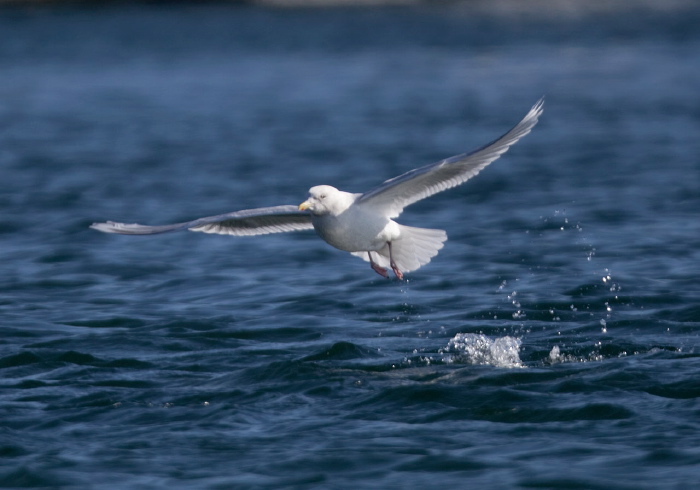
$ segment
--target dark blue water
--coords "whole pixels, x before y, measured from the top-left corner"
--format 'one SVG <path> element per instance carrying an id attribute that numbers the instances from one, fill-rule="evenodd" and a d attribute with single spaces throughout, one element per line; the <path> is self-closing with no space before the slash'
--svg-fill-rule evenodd
<path id="1" fill-rule="evenodd" d="M 688 489 L 700 480 L 700 33 L 699 10 L 613 12 L 593 16 L 477 15 L 448 8 L 296 11 L 211 6 L 121 7 L 83 10 L 4 10 L 0 19 L 0 486 L 79 488 L 435 488 Z M 447 230 L 449 241 L 434 261 L 400 281 L 381 279 L 365 262 L 332 248 L 311 233 L 242 238 L 185 233 L 147 237 L 109 236 L 87 229 L 93 221 L 109 220 L 161 224 L 253 207 L 301 203 L 311 185 L 329 184 L 358 193 L 402 172 L 483 145 L 516 123 L 542 94 L 547 96 L 544 115 L 535 130 L 473 181 L 407 208 L 401 223 Z"/>

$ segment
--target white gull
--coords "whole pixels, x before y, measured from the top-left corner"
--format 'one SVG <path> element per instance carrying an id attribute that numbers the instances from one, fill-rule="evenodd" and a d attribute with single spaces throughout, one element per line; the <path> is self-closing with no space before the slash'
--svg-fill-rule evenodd
<path id="1" fill-rule="evenodd" d="M 391 268 L 399 280 L 403 278 L 403 273 L 413 271 L 430 262 L 442 247 L 447 238 L 446 232 L 442 230 L 411 227 L 399 224 L 392 219 L 398 217 L 406 206 L 467 181 L 504 153 L 513 145 L 532 130 L 543 110 L 544 100 L 540 99 L 517 125 L 496 140 L 474 151 L 454 156 L 441 161 L 412 170 L 392 179 L 365 193 L 348 193 L 325 184 L 310 188 L 308 199 L 298 206 L 286 205 L 245 210 L 170 225 L 152 226 L 112 222 L 94 223 L 90 227 L 102 232 L 135 235 L 149 235 L 187 229 L 200 232 L 245 236 L 313 229 L 328 243 L 338 249 L 349 252 L 369 262 L 373 270 L 388 278 L 387 268 Z"/>

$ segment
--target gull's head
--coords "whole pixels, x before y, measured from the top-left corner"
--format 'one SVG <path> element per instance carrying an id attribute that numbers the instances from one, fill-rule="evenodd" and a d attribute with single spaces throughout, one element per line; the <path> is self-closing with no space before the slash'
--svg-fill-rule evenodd
<path id="1" fill-rule="evenodd" d="M 352 201 L 346 203 L 346 195 L 351 195 L 328 185 L 313 186 L 309 191 L 309 195 L 308 199 L 299 205 L 299 210 L 308 210 L 311 214 L 319 216 L 330 214 L 339 214 L 347 208 Z"/>

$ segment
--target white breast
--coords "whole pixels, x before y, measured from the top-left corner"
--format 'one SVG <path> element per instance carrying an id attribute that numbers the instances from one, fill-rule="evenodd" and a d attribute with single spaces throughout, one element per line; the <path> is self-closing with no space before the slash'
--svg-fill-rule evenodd
<path id="1" fill-rule="evenodd" d="M 386 242 L 398 238 L 399 232 L 399 225 L 386 217 L 364 211 L 362 207 L 356 206 L 350 206 L 347 210 L 336 216 L 331 215 L 313 216 L 312 221 L 316 232 L 329 244 L 341 250 L 352 252 L 377 250 L 383 247 Z"/>

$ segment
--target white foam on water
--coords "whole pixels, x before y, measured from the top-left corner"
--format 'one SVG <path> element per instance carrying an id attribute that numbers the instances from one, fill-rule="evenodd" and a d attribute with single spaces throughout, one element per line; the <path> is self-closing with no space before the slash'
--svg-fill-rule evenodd
<path id="1" fill-rule="evenodd" d="M 492 339 L 482 334 L 458 333 L 441 352 L 452 355 L 444 360 L 450 362 L 467 363 L 477 365 L 490 365 L 505 368 L 520 368 L 524 367 L 519 356 L 519 351 L 521 344 L 521 340 L 517 338 L 508 336 Z"/>

